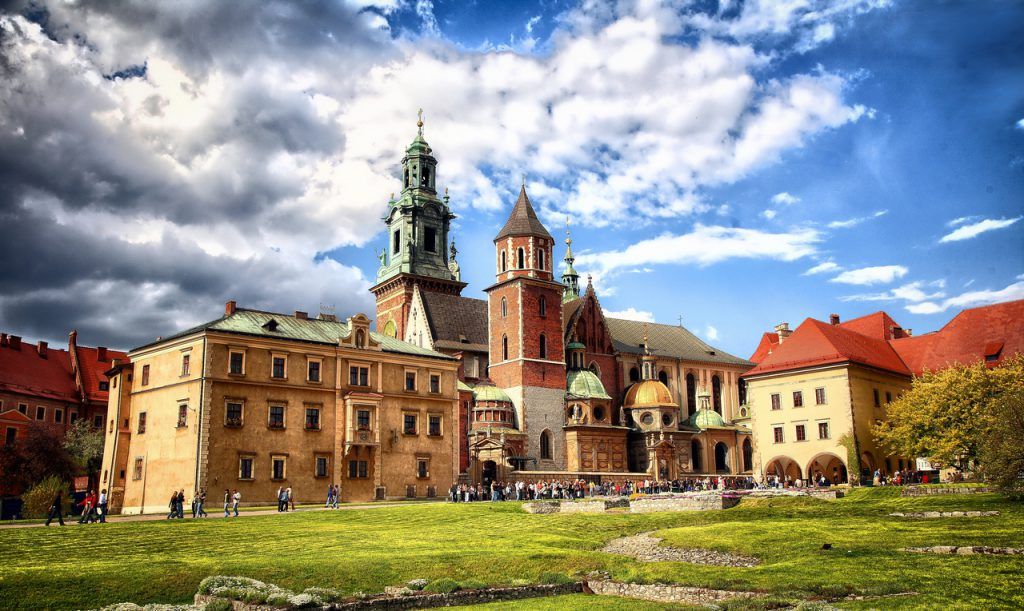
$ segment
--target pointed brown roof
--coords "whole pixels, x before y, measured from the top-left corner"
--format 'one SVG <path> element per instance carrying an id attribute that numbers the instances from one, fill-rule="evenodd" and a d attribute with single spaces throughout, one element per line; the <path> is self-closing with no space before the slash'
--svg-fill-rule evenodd
<path id="1" fill-rule="evenodd" d="M 498 240 L 510 236 L 536 236 L 553 239 L 539 219 L 525 191 L 525 185 L 523 185 L 518 198 L 505 225 L 494 239 Z"/>

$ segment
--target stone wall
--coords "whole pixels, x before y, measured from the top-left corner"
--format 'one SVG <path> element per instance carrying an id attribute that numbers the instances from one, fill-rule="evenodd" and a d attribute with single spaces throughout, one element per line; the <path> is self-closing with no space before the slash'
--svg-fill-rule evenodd
<path id="1" fill-rule="evenodd" d="M 642 513 L 676 511 L 695 511 L 727 509 L 733 507 L 739 503 L 739 497 L 714 494 L 705 495 L 661 497 L 640 498 L 630 502 L 630 513 Z"/>
<path id="2" fill-rule="evenodd" d="M 987 487 L 967 486 L 906 486 L 901 491 L 901 496 L 910 497 L 937 495 L 966 494 L 970 494 L 992 492 L 993 490 Z"/>

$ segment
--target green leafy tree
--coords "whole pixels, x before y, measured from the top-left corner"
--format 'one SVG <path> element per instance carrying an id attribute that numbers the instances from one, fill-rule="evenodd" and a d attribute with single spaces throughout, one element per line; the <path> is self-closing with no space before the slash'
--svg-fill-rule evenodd
<path id="1" fill-rule="evenodd" d="M 1016 392 L 995 403 L 991 427 L 981 447 L 979 461 L 985 474 L 986 478 L 1011 495 L 1018 498 L 1024 497 L 1024 393 Z"/>
<path id="2" fill-rule="evenodd" d="M 104 441 L 104 436 L 101 430 L 93 428 L 86 419 L 78 419 L 68 430 L 63 444 L 64 448 L 81 468 L 87 473 L 93 473 L 99 470 L 102 460 Z"/>
<path id="3" fill-rule="evenodd" d="M 73 499 L 67 482 L 56 476 L 50 476 L 35 485 L 22 495 L 22 515 L 27 518 L 39 518 L 47 515 L 55 494 L 59 489 L 63 494 L 61 512 L 66 515 L 70 510 Z"/>
<path id="4" fill-rule="evenodd" d="M 0 447 L 0 473 L 4 474 L 6 486 L 17 491 L 24 491 L 52 475 L 68 482 L 80 469 L 63 445 L 62 431 L 34 422 L 26 430 L 24 437 L 20 437 L 13 443 Z"/>
<path id="5" fill-rule="evenodd" d="M 935 466 L 967 469 L 970 464 L 979 464 L 988 477 L 994 477 L 995 463 L 987 470 L 984 461 L 1010 452 L 1001 443 L 1013 443 L 1014 437 L 999 439 L 999 433 L 1009 426 L 1006 419 L 1014 414 L 1012 406 L 1024 393 L 1024 356 L 1016 354 L 999 367 L 991 368 L 980 362 L 970 366 L 957 365 L 937 372 L 929 372 L 914 379 L 910 390 L 887 407 L 888 420 L 873 428 L 877 439 L 895 453 L 910 456 L 927 457 Z M 1018 444 L 1018 452 L 1024 452 Z"/>

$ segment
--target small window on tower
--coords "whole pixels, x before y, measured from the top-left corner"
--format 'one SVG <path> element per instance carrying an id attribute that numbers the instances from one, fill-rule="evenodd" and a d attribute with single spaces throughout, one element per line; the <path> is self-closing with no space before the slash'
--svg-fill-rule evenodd
<path id="1" fill-rule="evenodd" d="M 401 234 L 400 229 L 396 229 L 393 234 L 393 253 L 397 254 L 400 252 L 401 240 Z"/>
<path id="2" fill-rule="evenodd" d="M 432 253 L 436 252 L 436 229 L 432 227 L 426 227 L 424 231 L 424 248 L 426 252 Z"/>
<path id="3" fill-rule="evenodd" d="M 525 251 L 521 246 L 517 251 L 517 269 L 525 269 Z"/>
<path id="4" fill-rule="evenodd" d="M 423 168 L 422 174 L 421 185 L 425 187 L 430 187 L 430 170 L 427 168 Z"/>
<path id="5" fill-rule="evenodd" d="M 541 271 L 545 269 L 545 251 L 542 247 L 538 252 L 538 267 Z"/>
<path id="6" fill-rule="evenodd" d="M 505 272 L 507 269 L 506 252 L 501 250 L 500 257 L 500 268 L 501 272 Z"/>

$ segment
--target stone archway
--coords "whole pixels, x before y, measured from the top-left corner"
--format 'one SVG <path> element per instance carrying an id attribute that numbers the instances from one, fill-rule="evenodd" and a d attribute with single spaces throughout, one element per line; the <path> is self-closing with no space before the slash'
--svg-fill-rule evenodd
<path id="1" fill-rule="evenodd" d="M 715 471 L 718 473 L 730 473 L 731 471 L 729 464 L 729 447 L 723 442 L 716 443 L 714 448 L 715 460 Z"/>
<path id="2" fill-rule="evenodd" d="M 861 455 L 861 471 L 860 475 L 863 482 L 870 482 L 872 479 L 874 471 L 878 466 L 878 465 L 872 452 L 868 451 L 864 451 Z"/>
<path id="3" fill-rule="evenodd" d="M 787 477 L 794 482 L 799 479 L 802 479 L 802 473 L 800 465 L 794 460 L 785 456 L 779 456 L 768 461 L 764 470 L 764 474 L 766 478 L 773 476 L 778 477 L 780 481 L 784 481 Z"/>
<path id="4" fill-rule="evenodd" d="M 808 478 L 813 480 L 816 483 L 820 475 L 824 475 L 829 484 L 835 484 L 848 483 L 848 474 L 846 465 L 840 457 L 832 453 L 826 452 L 817 455 L 809 461 L 806 471 Z"/>

